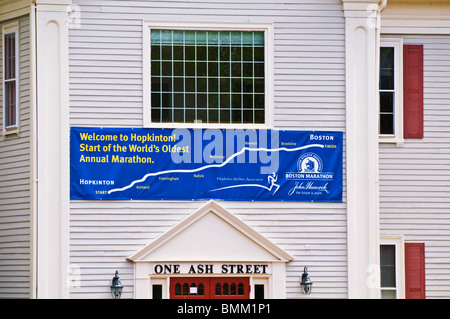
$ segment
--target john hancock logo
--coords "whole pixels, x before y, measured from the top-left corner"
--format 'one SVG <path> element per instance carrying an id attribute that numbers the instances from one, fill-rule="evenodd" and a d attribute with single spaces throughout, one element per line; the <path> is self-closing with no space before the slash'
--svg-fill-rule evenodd
<path id="1" fill-rule="evenodd" d="M 317 154 L 310 152 L 304 154 L 298 159 L 297 166 L 297 172 L 286 172 L 286 179 L 289 180 L 295 181 L 294 187 L 290 189 L 288 195 L 299 194 L 303 194 L 312 192 L 316 193 L 317 192 L 321 193 L 323 192 L 328 193 L 328 183 L 333 180 L 333 172 L 323 172 L 323 163 L 321 158 Z"/>

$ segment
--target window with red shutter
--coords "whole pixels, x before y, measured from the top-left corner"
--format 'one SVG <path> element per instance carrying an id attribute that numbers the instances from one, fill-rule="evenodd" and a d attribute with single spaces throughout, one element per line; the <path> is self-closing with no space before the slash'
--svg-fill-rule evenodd
<path id="1" fill-rule="evenodd" d="M 403 50 L 403 79 L 404 101 L 404 110 L 403 114 L 404 118 L 404 138 L 423 138 L 423 45 L 404 45 Z"/>
<path id="2" fill-rule="evenodd" d="M 381 285 L 381 295 L 382 299 L 397 299 L 397 289 L 397 270 L 396 249 L 396 245 L 392 244 L 381 244 L 380 247 L 380 263 Z"/>
<path id="3" fill-rule="evenodd" d="M 403 77 L 403 39 L 397 38 L 383 38 L 380 42 L 379 77 L 379 139 L 381 143 L 395 143 L 398 145 L 403 145 L 403 91 L 402 87 Z"/>
<path id="4" fill-rule="evenodd" d="M 395 135 L 395 97 L 396 89 L 395 85 L 396 81 L 395 76 L 395 69 L 397 66 L 395 63 L 395 47 L 391 46 L 380 47 L 380 68 L 379 91 L 380 106 L 379 121 L 379 134 L 384 135 Z"/>
<path id="5" fill-rule="evenodd" d="M 405 243 L 405 295 L 406 299 L 425 299 L 425 264 L 424 243 Z"/>

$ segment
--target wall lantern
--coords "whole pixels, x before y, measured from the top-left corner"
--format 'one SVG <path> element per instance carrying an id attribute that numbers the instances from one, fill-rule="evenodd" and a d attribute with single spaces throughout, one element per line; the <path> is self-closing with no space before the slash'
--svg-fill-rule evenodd
<path id="1" fill-rule="evenodd" d="M 121 297 L 123 287 L 119 279 L 118 272 L 116 269 L 115 275 L 112 280 L 111 289 L 112 298 L 117 299 Z"/>
<path id="2" fill-rule="evenodd" d="M 311 292 L 312 287 L 312 283 L 308 275 L 307 271 L 307 267 L 304 267 L 304 271 L 302 275 L 301 284 L 301 290 L 303 294 L 310 294 Z"/>

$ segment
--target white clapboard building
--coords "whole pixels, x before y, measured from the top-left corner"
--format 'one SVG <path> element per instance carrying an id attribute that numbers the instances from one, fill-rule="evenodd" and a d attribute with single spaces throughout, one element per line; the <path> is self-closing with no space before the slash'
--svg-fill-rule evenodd
<path id="1" fill-rule="evenodd" d="M 0 298 L 111 298 L 113 276 L 120 277 L 122 299 L 231 298 L 267 299 L 450 298 L 450 0 L 385 0 L 179 0 L 0 0 Z M 311 290 L 301 281 L 305 271 L 313 285 Z"/>

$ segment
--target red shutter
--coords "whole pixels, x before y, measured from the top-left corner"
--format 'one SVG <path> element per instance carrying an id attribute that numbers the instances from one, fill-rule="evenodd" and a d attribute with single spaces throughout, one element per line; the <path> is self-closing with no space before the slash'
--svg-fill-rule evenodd
<path id="1" fill-rule="evenodd" d="M 423 138 L 423 45 L 404 45 L 404 80 L 403 78 L 404 85 L 404 138 Z"/>
<path id="2" fill-rule="evenodd" d="M 424 243 L 405 243 L 405 295 L 406 299 L 425 299 L 425 266 Z"/>

